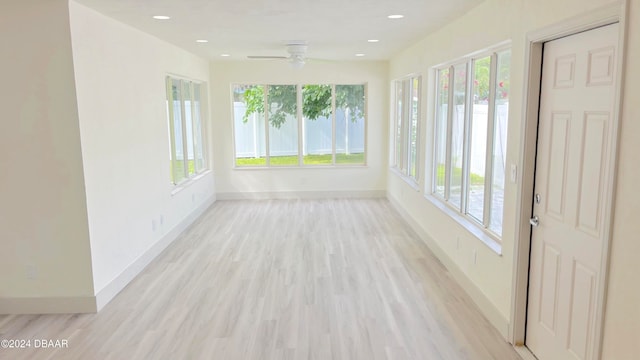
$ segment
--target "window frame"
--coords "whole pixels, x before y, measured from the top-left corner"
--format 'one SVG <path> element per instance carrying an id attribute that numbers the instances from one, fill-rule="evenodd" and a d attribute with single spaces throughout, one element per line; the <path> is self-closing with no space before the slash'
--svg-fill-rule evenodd
<path id="1" fill-rule="evenodd" d="M 187 78 L 170 74 L 166 74 L 165 79 L 166 103 L 169 131 L 170 155 L 170 182 L 176 187 L 180 186 L 193 180 L 201 175 L 208 170 L 207 161 L 206 122 L 206 82 Z M 173 93 L 172 89 L 173 81 L 178 81 L 180 88 L 180 96 L 179 101 L 181 106 L 180 113 L 180 123 L 182 142 L 182 148 L 184 160 L 183 173 L 184 177 L 176 182 L 177 157 L 176 136 L 175 132 L 176 120 L 174 114 Z M 193 153 L 193 161 L 194 169 L 192 174 L 189 170 L 189 144 L 187 132 L 187 110 L 190 114 L 191 138 L 191 149 Z M 200 139 L 198 139 L 195 123 L 196 116 L 198 116 L 200 123 Z M 200 167 L 198 156 L 198 144 L 202 147 L 202 164 Z M 199 87 L 199 108 L 197 110 L 195 92 L 196 86 Z M 185 99 L 184 92 L 185 86 L 189 87 L 189 99 Z M 190 105 L 188 111 L 186 108 L 186 101 L 190 101 Z"/>
<path id="2" fill-rule="evenodd" d="M 329 83 L 315 82 L 304 82 L 298 83 L 280 82 L 276 83 L 250 82 L 239 82 L 230 84 L 230 99 L 231 119 L 233 134 L 233 150 L 232 157 L 233 169 L 238 170 L 263 169 L 290 169 L 313 168 L 342 168 L 357 167 L 359 168 L 368 166 L 367 158 L 368 150 L 368 107 L 369 103 L 368 88 L 368 82 Z M 263 98 L 265 137 L 265 164 L 253 166 L 247 165 L 238 165 L 237 160 L 236 131 L 234 101 L 234 94 L 235 88 L 240 86 L 262 86 L 264 90 Z M 332 94 L 331 105 L 332 145 L 332 160 L 330 164 L 304 164 L 304 131 L 303 98 L 303 88 L 307 85 L 330 85 Z M 297 164 L 293 165 L 271 165 L 269 130 L 270 127 L 268 107 L 268 96 L 269 86 L 296 86 L 296 113 L 298 145 L 297 143 Z M 341 163 L 337 162 L 337 144 L 336 121 L 336 86 L 363 86 L 364 106 L 362 111 L 362 115 L 364 123 L 363 146 L 363 163 Z"/>
<path id="3" fill-rule="evenodd" d="M 497 105 L 496 99 L 498 72 L 498 59 L 500 54 L 507 52 L 512 53 L 511 44 L 506 43 L 481 51 L 432 67 L 432 71 L 434 82 L 434 109 L 433 146 L 431 160 L 431 167 L 430 184 L 427 184 L 427 194 L 439 208 L 454 217 L 460 217 L 464 222 L 458 221 L 491 247 L 499 253 L 502 235 L 489 228 L 491 223 L 494 164 L 493 154 L 495 138 L 496 109 Z M 469 207 L 471 163 L 470 159 L 472 151 L 471 147 L 473 130 L 474 84 L 476 68 L 476 61 L 490 56 L 489 94 L 488 98 L 487 129 L 485 152 L 483 215 L 481 221 L 474 216 L 470 214 Z M 453 129 L 452 123 L 454 114 L 452 110 L 455 82 L 455 67 L 465 64 L 466 72 L 465 99 L 464 103 L 465 107 L 463 132 L 463 154 L 461 199 L 459 208 L 450 202 L 451 188 L 452 137 Z M 437 190 L 438 180 L 438 149 L 441 141 L 438 117 L 439 113 L 439 104 L 441 73 L 445 69 L 449 70 L 447 109 L 447 117 L 443 123 L 446 127 L 445 160 L 445 171 L 444 190 L 441 195 Z M 470 228 L 467 224 L 482 231 L 478 232 Z M 487 237 L 496 244 L 489 244 Z"/>
<path id="4" fill-rule="evenodd" d="M 393 130 L 392 163 L 391 168 L 411 185 L 417 188 L 420 178 L 420 144 L 421 146 L 420 137 L 422 106 L 422 78 L 421 74 L 410 74 L 392 81 L 392 88 L 394 93 L 393 98 Z M 414 158 L 411 154 L 412 143 L 411 139 L 414 132 L 416 137 L 415 144 L 416 149 Z M 415 102 L 417 108 L 415 111 L 415 128 L 413 125 L 414 121 L 413 117 L 414 113 L 413 108 Z M 416 98 L 414 103 L 413 89 L 417 90 Z M 401 98 L 398 97 L 399 89 L 403 90 Z M 410 174 L 413 167 L 414 175 Z M 418 84 L 414 86 L 414 81 Z"/>

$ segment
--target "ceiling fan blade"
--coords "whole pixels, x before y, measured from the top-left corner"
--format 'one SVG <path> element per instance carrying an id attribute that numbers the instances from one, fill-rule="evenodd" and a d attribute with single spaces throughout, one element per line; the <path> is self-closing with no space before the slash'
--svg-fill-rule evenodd
<path id="1" fill-rule="evenodd" d="M 306 61 L 316 63 L 333 63 L 338 62 L 335 60 L 318 58 L 305 58 Z"/>
<path id="2" fill-rule="evenodd" d="M 252 59 L 268 59 L 266 60 L 275 59 L 288 59 L 288 57 L 282 56 L 247 56 L 247 58 Z"/>

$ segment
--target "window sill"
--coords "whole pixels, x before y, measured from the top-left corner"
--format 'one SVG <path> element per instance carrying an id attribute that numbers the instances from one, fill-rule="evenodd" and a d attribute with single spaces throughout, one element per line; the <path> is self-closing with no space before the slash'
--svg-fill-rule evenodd
<path id="1" fill-rule="evenodd" d="M 426 199 L 443 212 L 448 215 L 460 225 L 494 252 L 498 255 L 502 257 L 502 247 L 500 242 L 494 237 L 496 236 L 491 234 L 485 229 L 484 229 L 477 224 L 468 219 L 463 215 L 450 207 L 441 200 L 430 194 L 425 196 Z"/>
<path id="2" fill-rule="evenodd" d="M 420 187 L 417 181 L 413 178 L 401 172 L 398 168 L 394 167 L 390 167 L 390 171 L 399 177 L 405 182 L 413 189 L 417 192 L 421 191 L 420 190 Z"/>
<path id="3" fill-rule="evenodd" d="M 193 184 L 212 172 L 210 169 L 207 169 L 203 171 L 190 178 L 186 179 L 179 183 L 180 184 L 175 185 L 170 194 L 172 196 L 173 196 L 179 193 L 183 190 L 189 187 Z"/>

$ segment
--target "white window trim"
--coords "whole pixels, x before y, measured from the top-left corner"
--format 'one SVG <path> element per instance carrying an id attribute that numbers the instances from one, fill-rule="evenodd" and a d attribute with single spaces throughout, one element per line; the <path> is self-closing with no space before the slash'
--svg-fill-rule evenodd
<path id="1" fill-rule="evenodd" d="M 171 197 L 179 193 L 183 190 L 189 187 L 208 175 L 209 174 L 213 172 L 209 169 L 207 169 L 186 180 L 182 182 L 181 182 L 177 185 L 173 185 L 173 187 L 170 193 Z"/>
<path id="2" fill-rule="evenodd" d="M 181 96 L 181 116 L 183 152 L 185 159 L 184 173 L 185 177 L 177 182 L 173 182 L 174 174 L 170 173 L 170 182 L 173 187 L 170 195 L 174 195 L 192 183 L 198 180 L 211 171 L 208 166 L 206 131 L 207 98 L 208 94 L 207 83 L 203 81 L 169 73 L 165 74 L 165 87 L 168 109 L 168 120 L 170 128 L 169 132 L 171 157 L 170 162 L 174 162 L 172 168 L 175 169 L 176 155 L 175 128 L 175 121 L 173 109 L 173 105 L 169 100 L 168 96 L 172 91 L 172 80 L 179 80 L 181 88 L 180 91 L 181 95 L 184 89 L 183 84 L 188 82 L 193 101 L 195 84 L 200 85 L 200 116 L 201 138 L 199 142 L 196 139 L 196 133 L 194 124 L 195 106 L 190 106 L 191 118 L 192 138 L 194 158 L 194 173 L 190 175 L 188 171 L 188 148 L 186 126 L 186 118 L 185 99 Z M 202 144 L 202 168 L 198 167 L 197 151 L 196 150 L 198 144 Z"/>
<path id="3" fill-rule="evenodd" d="M 433 134 L 432 138 L 430 176 L 425 176 L 428 180 L 425 185 L 425 198 L 431 202 L 500 256 L 502 254 L 501 247 L 502 240 L 500 236 L 488 228 L 488 222 L 490 214 L 487 210 L 489 206 L 491 191 L 487 192 L 487 187 L 491 187 L 492 179 L 485 180 L 485 198 L 483 216 L 483 224 L 467 213 L 466 201 L 468 196 L 467 191 L 467 184 L 463 182 L 461 192 L 461 209 L 458 209 L 448 202 L 449 194 L 451 146 L 452 128 L 447 126 L 447 139 L 445 161 L 445 198 L 435 192 L 435 188 L 437 173 L 437 161 L 436 156 L 437 116 L 438 108 L 436 99 L 433 103 Z M 477 59 L 491 56 L 490 98 L 489 103 L 494 105 L 489 107 L 489 119 L 493 119 L 495 114 L 495 90 L 497 75 L 497 54 L 511 49 L 511 41 L 506 41 L 499 44 L 435 66 L 431 67 L 432 78 L 435 83 L 433 88 L 436 98 L 438 94 L 439 71 L 448 67 L 451 74 L 455 65 L 466 64 L 467 68 L 467 77 L 473 80 L 474 64 Z M 465 140 L 463 152 L 466 160 L 463 164 L 463 178 L 468 178 L 469 166 L 468 162 L 470 150 L 467 137 L 470 136 L 470 123 L 467 119 L 472 103 L 471 91 L 473 90 L 472 81 L 467 81 L 466 87 L 464 136 Z M 493 160 L 489 161 L 492 156 L 494 136 L 487 136 L 487 149 L 492 149 L 486 153 L 486 169 L 493 175 Z M 452 101 L 453 83 L 449 83 L 449 101 Z M 447 124 L 451 122 L 453 112 L 448 109 L 447 114 Z M 488 131 L 494 127 L 494 121 L 488 121 Z M 489 200 L 485 200 L 488 194 Z"/>
<path id="4" fill-rule="evenodd" d="M 422 106 L 422 75 L 417 73 L 413 73 L 392 81 L 393 97 L 393 126 L 392 130 L 393 134 L 392 157 L 391 171 L 401 178 L 415 190 L 420 191 L 419 183 L 421 170 L 420 155 L 420 137 Z M 411 140 L 410 142 L 412 115 L 412 106 L 413 102 L 412 93 L 414 79 L 418 80 L 417 88 L 418 92 L 416 135 L 415 173 L 415 177 L 410 175 L 411 153 Z M 398 84 L 400 84 L 403 92 L 402 111 L 402 119 L 400 135 L 402 146 L 402 155 L 400 159 L 401 164 L 398 164 L 397 144 L 398 118 L 398 103 L 397 92 Z"/>
<path id="5" fill-rule="evenodd" d="M 468 62 L 474 59 L 485 57 L 489 56 L 494 53 L 499 53 L 508 50 L 512 49 L 511 41 L 507 40 L 481 50 L 475 51 L 449 61 L 443 62 L 435 65 L 430 68 L 437 71 L 437 70 L 448 67 L 454 65 Z"/>
<path id="6" fill-rule="evenodd" d="M 469 216 L 463 214 L 447 203 L 443 202 L 439 197 L 434 196 L 434 194 L 425 194 L 425 198 L 435 206 L 454 220 L 461 226 L 466 229 L 469 233 L 479 240 L 498 255 L 502 256 L 502 245 L 500 240 L 496 234 L 481 226 L 479 226 L 477 222 L 469 218 Z"/>
<path id="7" fill-rule="evenodd" d="M 420 192 L 420 187 L 419 182 L 414 179 L 411 177 L 405 174 L 395 167 L 390 167 L 390 171 L 397 176 L 402 180 L 408 184 L 411 188 L 418 192 Z"/>

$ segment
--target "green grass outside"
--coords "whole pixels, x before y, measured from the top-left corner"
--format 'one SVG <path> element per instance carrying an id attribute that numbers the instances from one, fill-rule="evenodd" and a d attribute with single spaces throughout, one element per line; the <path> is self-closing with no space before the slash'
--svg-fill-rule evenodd
<path id="1" fill-rule="evenodd" d="M 332 157 L 331 153 L 326 155 L 307 155 L 303 157 L 303 165 L 332 165 Z M 336 164 L 364 164 L 364 153 L 358 153 L 356 154 L 336 154 Z M 298 156 L 275 156 L 270 158 L 270 166 L 298 166 Z M 240 167 L 247 166 L 266 166 L 266 158 L 236 158 L 236 165 Z"/>
<path id="2" fill-rule="evenodd" d="M 364 164 L 365 162 L 365 154 L 363 153 L 358 153 L 354 154 L 336 154 L 336 163 L 339 164 Z"/>
<path id="3" fill-rule="evenodd" d="M 175 162 L 176 166 L 176 170 L 179 174 L 183 174 L 184 172 L 184 160 L 176 160 Z M 173 182 L 176 183 L 183 179 L 185 177 L 183 176 L 179 179 L 174 179 L 174 161 L 170 161 L 170 172 Z M 188 160 L 188 166 L 189 174 L 194 174 L 195 172 L 195 160 L 191 159 L 192 160 Z"/>
<path id="4" fill-rule="evenodd" d="M 462 168 L 458 168 L 454 167 L 452 170 L 452 184 L 460 184 L 462 176 Z M 478 174 L 470 173 L 470 179 L 471 185 L 484 185 L 484 177 Z M 443 164 L 439 164 L 437 170 L 437 178 L 445 179 L 445 167 Z"/>

